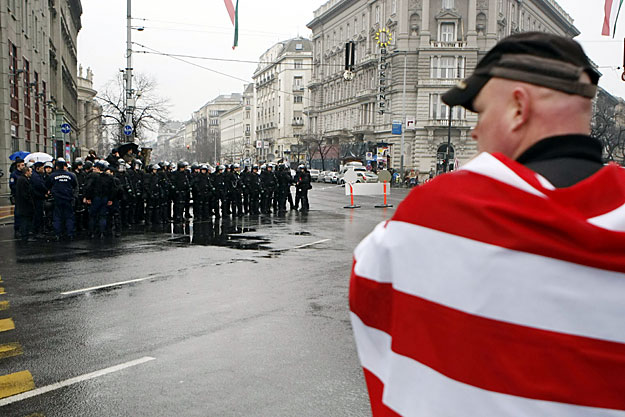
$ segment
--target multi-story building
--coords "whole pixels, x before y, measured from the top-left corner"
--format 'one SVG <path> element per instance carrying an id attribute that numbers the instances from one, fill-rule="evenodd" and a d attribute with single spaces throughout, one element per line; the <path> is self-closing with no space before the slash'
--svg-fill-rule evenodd
<path id="1" fill-rule="evenodd" d="M 243 96 L 239 93 L 233 93 L 228 95 L 221 95 L 208 102 L 198 110 L 193 113 L 194 139 L 192 149 L 193 147 L 195 159 L 199 162 L 203 162 L 218 163 L 222 154 L 221 133 L 220 123 L 222 114 L 241 104 Z"/>
<path id="2" fill-rule="evenodd" d="M 222 148 L 222 154 L 226 162 L 250 164 L 256 160 L 256 151 L 253 133 L 254 103 L 254 84 L 246 84 L 241 103 L 237 106 L 224 113 L 220 117 L 220 133 Z"/>
<path id="3" fill-rule="evenodd" d="M 307 25 L 312 31 L 314 65 L 310 88 L 311 98 L 307 111 L 310 119 L 309 139 L 339 155 L 339 160 L 358 158 L 363 160 L 370 155 L 372 165 L 381 162 L 395 168 L 401 168 L 402 136 L 392 134 L 393 120 L 410 126 L 404 131 L 403 150 L 404 167 L 417 169 L 423 174 L 443 171 L 452 167 L 456 158 L 461 164 L 477 152 L 469 132 L 477 120 L 476 115 L 459 108 L 454 109 L 451 116 L 451 131 L 449 135 L 449 109 L 441 102 L 441 95 L 472 71 L 477 63 L 500 38 L 519 31 L 543 31 L 573 37 L 579 34 L 570 16 L 553 0 L 330 0 L 314 12 L 314 19 Z M 347 82 L 344 77 L 344 57 L 345 43 L 354 41 L 356 54 L 353 80 Z M 451 139 L 450 158 L 446 159 L 448 135 Z M 447 159 L 449 167 L 443 167 Z"/>
<path id="4" fill-rule="evenodd" d="M 257 159 L 271 161 L 277 158 L 283 158 L 289 161 L 289 156 L 300 146 L 306 129 L 307 119 L 304 112 L 305 105 L 309 100 L 309 93 L 306 87 L 309 83 L 312 72 L 312 45 L 309 39 L 298 37 L 287 41 L 279 42 L 266 51 L 260 58 L 260 63 L 253 76 L 255 87 L 254 101 L 256 105 L 255 117 L 254 121 L 257 147 Z"/>
<path id="5" fill-rule="evenodd" d="M 51 0 L 47 1 L 25 0 L 1 0 L 0 5 L 0 97 L 0 168 L 6 169 L 9 154 L 19 150 L 31 152 L 40 151 L 70 158 L 78 155 L 81 148 L 77 134 L 78 128 L 78 100 L 76 39 L 81 27 L 82 8 L 80 0 Z M 70 126 L 71 132 L 66 134 L 61 132 L 61 125 L 66 123 Z"/>
<path id="6" fill-rule="evenodd" d="M 80 66 L 77 81 L 78 102 L 77 113 L 77 118 L 78 122 L 76 127 L 77 141 L 80 147 L 80 154 L 87 155 L 88 151 L 92 149 L 94 150 L 99 147 L 103 137 L 102 120 L 102 107 L 95 99 L 97 92 L 93 87 L 93 73 L 90 68 L 87 68 L 84 78 L 83 75 L 82 66 Z"/>

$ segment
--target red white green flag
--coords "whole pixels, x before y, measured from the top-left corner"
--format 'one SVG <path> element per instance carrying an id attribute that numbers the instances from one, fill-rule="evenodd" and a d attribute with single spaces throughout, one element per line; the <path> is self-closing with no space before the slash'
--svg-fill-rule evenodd
<path id="1" fill-rule="evenodd" d="M 227 10 L 235 30 L 234 35 L 233 50 L 238 46 L 238 4 L 239 0 L 236 0 L 236 5 L 233 5 L 232 0 L 224 0 Z"/>
<path id="2" fill-rule="evenodd" d="M 616 29 L 616 23 L 618 19 L 621 9 L 624 0 L 605 0 L 605 4 L 604 8 L 605 14 L 603 25 L 602 34 L 604 36 L 608 36 L 612 35 L 614 37 Z"/>

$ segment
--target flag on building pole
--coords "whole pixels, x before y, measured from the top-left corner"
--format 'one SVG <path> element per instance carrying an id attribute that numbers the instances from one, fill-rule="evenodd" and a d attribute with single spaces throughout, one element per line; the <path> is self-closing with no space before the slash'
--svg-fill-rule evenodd
<path id="1" fill-rule="evenodd" d="M 610 36 L 610 34 L 614 37 L 616 29 L 616 23 L 618 19 L 621 9 L 624 0 L 605 0 L 605 4 L 604 9 L 605 13 L 602 32 L 602 36 Z"/>
<path id="2" fill-rule="evenodd" d="M 231 0 L 224 0 L 227 10 L 235 30 L 234 35 L 233 49 L 235 49 L 238 45 L 238 0 L 236 0 L 236 7 Z"/>

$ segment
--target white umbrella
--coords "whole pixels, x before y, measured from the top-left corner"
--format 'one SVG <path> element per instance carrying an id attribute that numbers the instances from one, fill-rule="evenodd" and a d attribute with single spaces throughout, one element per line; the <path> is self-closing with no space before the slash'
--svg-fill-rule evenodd
<path id="1" fill-rule="evenodd" d="M 46 163 L 44 162 L 52 161 L 54 158 L 50 155 L 46 153 L 40 152 L 35 152 L 37 153 L 32 153 L 26 156 L 26 157 L 23 162 L 41 162 Z"/>

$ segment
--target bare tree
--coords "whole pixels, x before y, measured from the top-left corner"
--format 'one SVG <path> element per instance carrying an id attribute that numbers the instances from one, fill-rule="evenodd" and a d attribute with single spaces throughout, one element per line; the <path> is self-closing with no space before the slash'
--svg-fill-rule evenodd
<path id="1" fill-rule="evenodd" d="M 318 156 L 321 161 L 322 170 L 326 170 L 326 159 L 332 150 L 333 152 L 338 154 L 338 150 L 336 146 L 331 143 L 328 139 L 323 137 L 323 135 L 309 135 L 303 138 L 303 142 L 306 146 L 311 161 L 316 158 L 313 157 Z"/>
<path id="2" fill-rule="evenodd" d="M 591 135 L 601 141 L 603 148 L 604 161 L 613 161 L 623 165 L 625 161 L 625 126 L 620 121 L 620 105 L 611 96 L 599 95 L 595 104 L 595 108 L 592 122 Z"/>
<path id="3" fill-rule="evenodd" d="M 136 72 L 133 77 L 135 104 L 133 115 L 133 127 L 136 140 L 143 145 L 147 132 L 157 131 L 159 124 L 166 121 L 170 105 L 169 100 L 158 95 L 156 81 L 148 75 Z M 126 141 L 126 137 L 122 133 L 126 117 L 124 103 L 125 94 L 124 81 L 121 73 L 106 84 L 103 90 L 95 97 L 102 104 L 103 112 L 102 117 L 108 120 L 107 124 L 112 125 L 113 137 L 116 143 L 122 143 Z"/>

